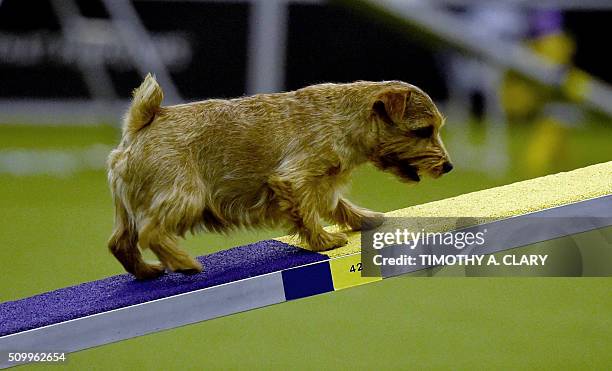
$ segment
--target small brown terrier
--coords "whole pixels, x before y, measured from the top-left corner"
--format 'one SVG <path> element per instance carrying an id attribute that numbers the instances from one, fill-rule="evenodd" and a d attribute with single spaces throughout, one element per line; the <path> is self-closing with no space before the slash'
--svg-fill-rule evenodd
<path id="1" fill-rule="evenodd" d="M 110 250 L 127 271 L 141 280 L 161 275 L 165 269 L 186 273 L 201 272 L 202 265 L 177 246 L 177 237 L 200 230 L 223 232 L 242 227 L 287 225 L 304 240 L 313 251 L 332 249 L 347 244 L 346 234 L 328 232 L 323 227 L 321 218 L 354 230 L 372 228 L 382 223 L 382 215 L 356 206 L 341 196 L 352 170 L 369 160 L 382 170 L 390 171 L 405 181 L 418 182 L 422 173 L 437 177 L 453 169 L 438 133 L 444 120 L 429 96 L 417 87 L 400 81 L 313 85 L 293 92 L 259 95 L 228 100 L 215 99 L 161 108 L 163 93 L 153 76 L 149 75 L 133 94 L 133 102 L 125 117 L 121 144 L 109 155 L 108 176 L 116 209 L 114 230 L 109 242 Z M 142 258 L 138 245 L 143 249 L 151 248 L 162 264 L 148 264 Z"/>

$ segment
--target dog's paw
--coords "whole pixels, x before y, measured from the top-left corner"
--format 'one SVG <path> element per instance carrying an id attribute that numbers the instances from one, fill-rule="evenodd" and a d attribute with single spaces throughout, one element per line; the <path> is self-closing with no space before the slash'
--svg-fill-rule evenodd
<path id="1" fill-rule="evenodd" d="M 377 212 L 366 210 L 358 210 L 360 211 L 355 213 L 355 217 L 353 218 L 347 223 L 352 231 L 369 230 L 374 229 L 378 227 L 384 223 L 384 214 Z"/>
<path id="2" fill-rule="evenodd" d="M 173 271 L 179 273 L 187 275 L 191 275 L 199 273 L 203 270 L 203 268 L 200 262 L 192 258 L 190 258 L 181 261 L 177 266 L 173 267 Z"/>
<path id="3" fill-rule="evenodd" d="M 377 212 L 368 212 L 362 216 L 360 226 L 356 228 L 351 228 L 354 230 L 370 230 L 374 229 L 378 227 L 384 223 L 384 214 Z"/>
<path id="4" fill-rule="evenodd" d="M 134 276 L 139 280 L 147 280 L 157 278 L 165 273 L 165 267 L 161 264 L 152 264 L 144 263 L 136 267 L 135 273 L 134 271 Z"/>
<path id="5" fill-rule="evenodd" d="M 335 233 L 323 232 L 316 237 L 310 244 L 311 249 L 314 251 L 324 251 L 329 250 L 343 246 L 348 243 L 348 239 L 346 234 L 342 233 Z"/>

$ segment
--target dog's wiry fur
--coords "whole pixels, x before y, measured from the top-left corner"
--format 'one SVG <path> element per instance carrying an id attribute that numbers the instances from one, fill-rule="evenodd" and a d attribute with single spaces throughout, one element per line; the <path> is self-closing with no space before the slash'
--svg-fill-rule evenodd
<path id="1" fill-rule="evenodd" d="M 228 100 L 217 99 L 161 108 L 162 90 L 152 76 L 148 75 L 140 87 L 135 90 L 132 104 L 124 120 L 123 138 L 108 160 L 108 174 L 116 210 L 114 230 L 108 246 L 126 270 L 139 278 L 151 278 L 162 274 L 165 269 L 187 273 L 200 272 L 201 265 L 177 246 L 177 236 L 201 230 L 225 232 L 242 227 L 287 225 L 316 252 L 345 245 L 347 239 L 344 233 L 330 233 L 322 228 L 322 219 L 353 229 L 370 228 L 380 223 L 383 215 L 353 205 L 341 195 L 354 167 L 369 161 L 407 181 L 415 182 L 424 172 L 436 177 L 452 168 L 438 133 L 444 120 L 431 100 L 421 89 L 400 81 L 313 85 L 293 92 L 259 95 Z M 150 248 L 162 262 L 156 266 L 143 261 L 138 246 L 142 249 Z"/>

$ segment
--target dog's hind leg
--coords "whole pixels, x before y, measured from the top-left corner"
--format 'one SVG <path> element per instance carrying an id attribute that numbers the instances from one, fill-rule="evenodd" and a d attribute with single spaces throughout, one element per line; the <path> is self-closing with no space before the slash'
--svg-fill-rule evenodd
<path id="1" fill-rule="evenodd" d="M 176 237 L 167 231 L 157 222 L 150 220 L 139 230 L 139 244 L 142 249 L 149 248 L 160 260 L 164 266 L 173 271 L 188 274 L 194 274 L 202 271 L 202 265 L 185 251 L 178 247 Z"/>
<path id="2" fill-rule="evenodd" d="M 138 237 L 129 222 L 127 212 L 120 201 L 116 201 L 115 228 L 108 242 L 108 246 L 110 251 L 123 266 L 127 272 L 131 273 L 138 279 L 151 279 L 159 276 L 164 273 L 164 267 L 159 264 L 149 264 L 144 261 L 138 246 Z"/>

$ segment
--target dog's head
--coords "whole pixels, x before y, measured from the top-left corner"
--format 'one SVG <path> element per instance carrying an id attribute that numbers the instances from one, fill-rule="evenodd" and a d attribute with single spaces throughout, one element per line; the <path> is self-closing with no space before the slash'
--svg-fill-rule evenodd
<path id="1" fill-rule="evenodd" d="M 450 161 L 449 156 L 440 137 L 440 131 L 444 123 L 444 119 L 429 96 L 417 87 L 403 83 L 399 83 L 384 88 L 375 94 L 371 107 L 371 118 L 377 134 L 368 158 L 379 168 L 391 172 L 404 181 L 419 182 L 422 175 L 426 174 L 436 178 L 452 170 L 453 166 Z"/>

